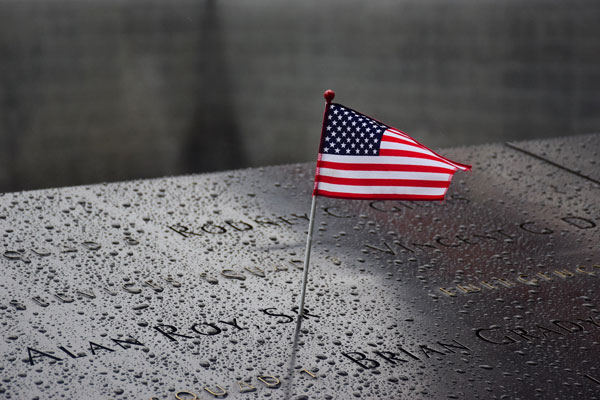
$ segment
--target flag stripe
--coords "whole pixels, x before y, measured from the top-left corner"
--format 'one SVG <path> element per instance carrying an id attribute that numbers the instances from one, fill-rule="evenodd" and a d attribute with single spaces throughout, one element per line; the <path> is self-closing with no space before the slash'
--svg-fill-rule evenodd
<path id="1" fill-rule="evenodd" d="M 420 153 L 421 154 L 427 154 L 433 157 L 437 160 L 438 158 L 430 151 L 413 145 L 397 142 L 387 141 L 384 136 L 384 140 L 381 141 L 380 149 L 393 150 L 401 150 Z"/>
<path id="2" fill-rule="evenodd" d="M 440 188 L 446 188 L 449 184 L 449 180 L 425 180 L 403 179 L 367 179 L 343 177 L 328 176 L 321 174 L 319 179 L 320 183 L 328 183 L 342 185 L 364 186 L 368 186 L 372 187 L 377 186 L 415 187 Z"/>
<path id="3" fill-rule="evenodd" d="M 445 193 L 441 195 L 425 195 L 403 194 L 356 194 L 322 190 L 318 190 L 317 195 L 324 196 L 333 198 L 350 199 L 359 199 L 372 200 L 374 199 L 383 200 L 443 200 Z"/>
<path id="4" fill-rule="evenodd" d="M 448 158 L 442 156 L 429 149 L 415 140 L 409 137 L 408 135 L 393 128 L 388 128 L 385 132 L 382 141 L 387 140 L 389 136 L 394 136 L 392 135 L 397 134 L 402 135 L 398 137 L 400 137 L 410 141 L 410 142 L 423 149 L 428 151 L 432 154 L 437 157 L 441 160 L 443 160 L 461 170 L 466 171 L 470 170 L 471 166 L 469 165 L 458 163 L 448 159 Z"/>
<path id="5" fill-rule="evenodd" d="M 334 184 L 320 181 L 319 184 L 319 191 L 323 190 L 324 191 L 337 192 L 349 194 L 395 194 L 400 195 L 404 194 L 425 195 L 433 196 L 438 195 L 443 195 L 448 187 L 436 188 L 413 186 L 401 186 L 397 187 L 383 186 L 360 186 L 348 185 Z"/>
<path id="6" fill-rule="evenodd" d="M 378 156 L 349 156 L 326 154 L 321 154 L 321 161 L 331 161 L 340 163 L 365 164 L 401 164 L 408 165 L 427 166 L 440 167 L 455 170 L 456 168 L 447 163 L 436 160 L 423 158 L 417 152 L 415 157 L 385 156 L 382 155 Z"/>
<path id="7" fill-rule="evenodd" d="M 426 154 L 415 151 L 402 150 L 388 149 L 382 148 L 380 151 L 380 156 L 405 157 L 411 157 L 415 158 L 432 160 L 444 163 L 448 165 L 454 165 L 449 163 L 435 155 L 431 154 Z"/>
<path id="8" fill-rule="evenodd" d="M 341 170 L 333 168 L 327 168 L 321 167 L 318 174 L 322 176 L 339 177 L 344 177 L 360 179 L 379 179 L 383 176 L 387 179 L 423 180 L 434 181 L 449 181 L 452 175 L 446 171 L 443 171 L 446 173 L 423 172 L 403 171 L 388 171 L 384 174 L 379 171 L 370 169 L 364 170 Z"/>
<path id="9" fill-rule="evenodd" d="M 441 167 L 435 166 L 419 165 L 397 164 L 374 164 L 344 163 L 329 161 L 320 161 L 317 162 L 317 168 L 324 169 L 328 168 L 343 171 L 393 171 L 412 172 L 443 173 L 450 174 L 454 173 L 455 169 L 447 166 Z"/>
<path id="10" fill-rule="evenodd" d="M 386 131 L 383 136 L 382 140 L 390 142 L 405 143 L 403 144 L 411 145 L 418 148 L 422 148 L 418 144 L 413 141 L 409 140 L 408 139 L 392 133 L 388 131 Z"/>

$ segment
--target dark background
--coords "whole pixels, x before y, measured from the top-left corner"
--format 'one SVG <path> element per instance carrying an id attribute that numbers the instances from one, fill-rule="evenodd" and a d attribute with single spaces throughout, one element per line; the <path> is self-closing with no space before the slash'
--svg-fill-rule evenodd
<path id="1" fill-rule="evenodd" d="M 449 146 L 568 135 L 597 131 L 600 124 L 600 2 L 595 0 L 517 1 L 479 0 L 434 1 L 412 0 L 364 1 L 200 0 L 195 1 L 119 0 L 0 1 L 0 191 L 8 191 L 199 172 L 253 166 L 315 160 L 324 101 L 321 94 L 329 87 L 337 92 L 336 100 L 403 130 L 433 148 Z"/>

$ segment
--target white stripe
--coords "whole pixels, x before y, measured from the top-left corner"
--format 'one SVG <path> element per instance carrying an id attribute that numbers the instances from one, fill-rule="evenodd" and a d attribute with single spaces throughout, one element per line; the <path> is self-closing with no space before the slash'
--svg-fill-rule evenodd
<path id="1" fill-rule="evenodd" d="M 457 168 L 445 162 L 414 157 L 382 156 L 349 156 L 326 154 L 321 153 L 321 161 L 335 162 L 340 163 L 375 164 L 379 164 L 406 165 L 431 166 L 444 168 L 455 171 Z"/>
<path id="2" fill-rule="evenodd" d="M 462 171 L 467 171 L 468 169 L 464 167 L 458 165 L 454 162 L 444 157 L 438 155 L 433 152 L 429 149 L 415 141 L 415 140 L 411 138 L 407 135 L 392 128 L 390 128 L 384 132 L 383 138 L 382 145 L 386 135 L 390 136 L 413 143 L 420 148 L 421 148 L 430 152 L 430 154 L 443 160 L 457 169 L 464 170 Z"/>
<path id="3" fill-rule="evenodd" d="M 382 140 L 380 147 L 380 149 L 384 149 L 401 150 L 410 151 L 429 155 L 437 158 L 444 162 L 446 161 L 441 158 L 430 151 L 429 150 L 414 146 L 395 142 L 389 142 Z"/>
<path id="4" fill-rule="evenodd" d="M 383 136 L 387 136 L 386 135 L 400 139 L 401 139 L 414 144 L 417 145 L 419 144 L 413 139 L 404 134 L 398 133 L 394 133 L 394 131 L 392 131 L 388 129 L 388 130 L 385 131 Z"/>
<path id="5" fill-rule="evenodd" d="M 328 183 L 320 182 L 318 184 L 318 190 L 321 190 L 340 193 L 363 194 L 396 194 L 419 195 L 442 195 L 446 192 L 447 188 L 410 187 L 404 186 L 360 186 L 332 184 Z"/>
<path id="6" fill-rule="evenodd" d="M 401 179 L 416 180 L 439 181 L 448 182 L 451 178 L 451 174 L 438 173 L 418 172 L 388 171 L 366 171 L 342 170 L 327 168 L 319 168 L 319 175 L 324 176 L 344 178 L 369 179 Z"/>

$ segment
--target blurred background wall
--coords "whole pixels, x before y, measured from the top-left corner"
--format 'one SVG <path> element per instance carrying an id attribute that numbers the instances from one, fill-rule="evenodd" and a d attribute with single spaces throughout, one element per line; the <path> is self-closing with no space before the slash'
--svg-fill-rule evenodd
<path id="1" fill-rule="evenodd" d="M 597 0 L 464 0 L 442 1 L 420 0 L 304 0 L 295 2 L 279 0 L 43 0 L 0 0 L 0 191 L 60 186 L 315 160 L 324 101 L 321 95 L 326 88 L 335 89 L 339 102 L 400 128 L 433 148 L 460 145 L 597 132 L 600 122 L 600 5 Z"/>

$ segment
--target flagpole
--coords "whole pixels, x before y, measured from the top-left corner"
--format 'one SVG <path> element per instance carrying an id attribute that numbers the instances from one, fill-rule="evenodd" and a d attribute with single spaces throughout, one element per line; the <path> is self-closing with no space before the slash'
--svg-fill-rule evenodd
<path id="1" fill-rule="evenodd" d="M 312 237 L 314 225 L 314 217 L 316 206 L 316 196 L 313 195 L 310 213 L 308 234 L 307 239 L 305 253 L 303 273 L 302 287 L 299 305 L 299 319 L 301 319 L 304 311 L 304 307 L 308 275 L 310 256 L 312 244 Z"/>
<path id="2" fill-rule="evenodd" d="M 314 216 L 316 207 L 317 181 L 319 167 L 317 162 L 317 170 L 315 174 L 315 188 L 313 191 L 312 201 L 309 220 L 309 228 L 307 238 L 304 263 L 303 274 L 302 287 L 299 305 L 298 316 L 298 322 L 302 321 L 305 300 L 309 266 L 312 243 L 312 237 L 314 225 Z M 335 93 L 331 90 L 325 90 L 324 95 L 326 102 L 323 118 L 320 143 L 320 149 L 323 144 L 326 122 L 326 119 L 331 103 L 335 96 Z"/>

